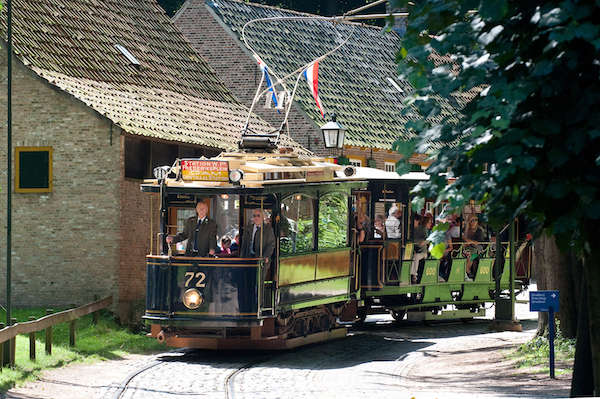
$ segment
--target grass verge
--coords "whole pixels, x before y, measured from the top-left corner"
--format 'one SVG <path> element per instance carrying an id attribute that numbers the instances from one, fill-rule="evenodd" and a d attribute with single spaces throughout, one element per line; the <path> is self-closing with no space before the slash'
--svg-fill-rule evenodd
<path id="1" fill-rule="evenodd" d="M 531 369 L 537 373 L 549 374 L 549 358 L 550 348 L 549 341 L 547 336 L 536 336 L 531 340 L 521 345 L 513 352 L 507 355 L 511 359 L 516 360 L 516 367 Z M 575 339 L 569 339 L 562 336 L 559 328 L 557 328 L 557 333 L 554 341 L 555 355 L 555 374 L 560 375 L 572 372 L 575 353 Z"/>
<path id="2" fill-rule="evenodd" d="M 165 350 L 164 346 L 159 344 L 156 340 L 145 337 L 145 332 L 133 332 L 128 329 L 117 324 L 111 312 L 101 310 L 98 325 L 92 325 L 92 316 L 88 315 L 76 320 L 76 347 L 69 347 L 69 323 L 62 323 L 54 326 L 52 332 L 52 355 L 45 355 L 45 332 L 41 331 L 36 333 L 36 361 L 29 361 L 29 336 L 17 336 L 16 349 L 15 369 L 4 367 L 0 373 L 0 394 L 15 386 L 30 380 L 36 379 L 43 370 L 53 368 L 60 367 L 73 362 L 91 362 L 112 359 L 119 359 L 128 354 L 152 353 Z M 45 309 L 16 309 L 10 314 L 20 322 L 28 321 L 29 315 L 38 318 L 45 316 Z M 0 309 L 0 320 L 5 321 L 6 317 L 4 311 Z M 65 309 L 56 309 L 57 312 Z"/>

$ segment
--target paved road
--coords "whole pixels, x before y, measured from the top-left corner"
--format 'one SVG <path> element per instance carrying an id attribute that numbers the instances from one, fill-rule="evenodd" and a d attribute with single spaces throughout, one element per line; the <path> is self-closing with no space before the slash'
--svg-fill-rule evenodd
<path id="1" fill-rule="evenodd" d="M 280 353 L 185 351 L 166 353 L 153 357 L 137 357 L 134 361 L 108 362 L 82 368 L 74 365 L 70 374 L 67 368 L 42 381 L 10 392 L 8 398 L 88 398 L 92 397 L 133 399 L 174 398 L 296 398 L 415 398 L 568 397 L 569 376 L 563 376 L 553 381 L 544 375 L 527 374 L 514 369 L 512 364 L 504 359 L 502 352 L 531 338 L 536 327 L 535 314 L 529 314 L 525 305 L 519 305 L 517 313 L 523 322 L 525 332 L 489 332 L 489 320 L 477 320 L 467 323 L 456 322 L 426 325 L 408 322 L 394 323 L 390 316 L 370 316 L 365 325 L 351 330 L 347 338 Z M 122 388 L 127 381 L 127 389 Z"/>
<path id="2" fill-rule="evenodd" d="M 159 364 L 134 377 L 121 397 L 129 399 L 140 398 L 303 398 L 345 398 L 452 397 L 552 397 L 567 396 L 565 379 L 544 389 L 543 375 L 537 382 L 528 376 L 523 382 L 498 351 L 531 338 L 536 323 L 532 321 L 525 322 L 526 333 L 507 332 L 495 333 L 487 331 L 487 321 L 440 324 L 428 326 L 405 323 L 401 326 L 380 319 L 358 330 L 351 331 L 351 335 L 345 339 L 275 354 L 255 353 L 192 351 L 158 356 Z M 119 389 L 116 385 L 103 390 L 102 397 L 113 398 Z"/>

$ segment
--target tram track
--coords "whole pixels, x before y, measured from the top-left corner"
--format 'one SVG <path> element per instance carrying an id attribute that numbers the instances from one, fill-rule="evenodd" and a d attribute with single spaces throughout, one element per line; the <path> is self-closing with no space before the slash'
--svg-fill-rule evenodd
<path id="1" fill-rule="evenodd" d="M 116 388 L 114 392 L 104 395 L 104 399 L 125 399 L 129 389 L 133 389 L 130 385 L 134 380 L 155 367 L 169 363 L 169 360 L 162 360 L 157 357 L 149 363 L 131 372 Z M 235 378 L 259 364 L 266 363 L 278 355 L 271 354 L 251 361 L 247 361 L 238 367 L 234 366 L 234 370 L 229 372 L 224 378 L 222 385 L 225 399 L 233 399 L 235 396 Z M 180 349 L 164 353 L 158 356 L 162 356 L 180 353 L 185 356 L 189 350 L 187 349 Z M 184 395 L 205 395 L 205 393 L 201 393 L 185 392 Z M 137 387 L 134 389 L 147 389 L 147 387 Z"/>
<path id="2" fill-rule="evenodd" d="M 283 354 L 288 353 L 286 352 L 281 353 L 271 354 L 247 363 L 236 370 L 228 374 L 224 382 L 225 399 L 235 399 L 234 381 L 236 377 L 245 372 L 260 364 L 265 363 L 276 358 L 279 354 L 280 357 Z"/>
<path id="3" fill-rule="evenodd" d="M 124 381 L 120 384 L 117 390 L 111 397 L 113 399 L 122 399 L 124 394 L 127 390 L 129 383 L 136 377 L 146 371 L 163 363 L 163 362 L 159 360 L 155 360 L 149 364 L 135 371 L 128 375 Z"/>

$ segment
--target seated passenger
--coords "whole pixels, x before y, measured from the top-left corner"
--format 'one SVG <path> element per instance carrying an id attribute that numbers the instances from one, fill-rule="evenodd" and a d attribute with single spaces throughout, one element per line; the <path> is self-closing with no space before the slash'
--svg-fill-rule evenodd
<path id="1" fill-rule="evenodd" d="M 402 214 L 401 209 L 394 205 L 390 208 L 388 217 L 385 223 L 387 238 L 394 239 L 401 239 L 401 225 L 400 218 Z"/>
<path id="2" fill-rule="evenodd" d="M 374 229 L 374 238 L 377 239 L 385 239 L 385 221 L 383 215 L 379 214 L 375 216 Z"/>
<path id="3" fill-rule="evenodd" d="M 219 249 L 219 256 L 220 256 L 224 257 L 231 256 L 231 248 L 230 250 L 231 244 L 231 238 L 228 236 L 224 236 L 221 240 L 221 245 Z"/>
<path id="4" fill-rule="evenodd" d="M 460 230 L 458 226 L 455 222 L 456 220 L 456 215 L 451 215 L 446 219 L 439 220 L 443 223 L 448 223 L 448 228 L 445 233 L 445 245 L 446 245 L 443 256 L 440 260 L 439 273 L 439 277 L 438 282 L 447 281 L 450 275 L 452 263 L 452 252 L 454 248 L 453 243 L 453 236 L 455 233 L 457 239 L 460 237 L 459 232 Z"/>
<path id="5" fill-rule="evenodd" d="M 472 270 L 473 261 L 483 252 L 483 243 L 485 240 L 485 231 L 479 226 L 477 215 L 473 215 L 468 221 L 464 233 L 464 240 L 467 245 L 464 248 L 465 255 L 467 259 L 466 266 L 466 280 L 471 282 L 474 277 Z"/>
<path id="6" fill-rule="evenodd" d="M 411 264 L 411 268 L 410 272 L 411 276 L 411 284 L 417 284 L 418 270 L 420 261 L 427 258 L 428 243 L 427 240 L 427 218 L 422 218 L 415 214 L 414 221 L 414 229 L 413 233 L 414 249 L 413 259 Z"/>
<path id="7" fill-rule="evenodd" d="M 260 209 L 252 209 L 252 222 L 245 226 L 243 232 L 244 240 L 241 247 L 241 257 L 246 258 L 252 258 L 263 257 L 265 264 L 265 271 L 264 276 L 270 276 L 270 259 L 275 248 L 275 238 L 271 224 L 264 224 L 264 212 Z M 262 239 L 262 247 L 259 245 Z M 264 225 L 266 228 L 262 229 Z"/>
<path id="8" fill-rule="evenodd" d="M 198 214 L 187 219 L 184 225 L 184 231 L 174 236 L 167 236 L 165 241 L 169 244 L 176 243 L 187 239 L 186 251 L 185 252 L 186 256 L 201 256 L 214 255 L 217 247 L 216 243 L 217 231 L 217 225 L 215 221 L 208 218 L 208 206 L 204 200 L 199 200 L 196 205 L 196 213 Z"/>
<path id="9" fill-rule="evenodd" d="M 235 232 L 234 237 L 234 239 L 230 246 L 231 256 L 235 256 L 234 257 L 239 255 L 239 243 L 240 237 L 239 232 Z"/>
<path id="10" fill-rule="evenodd" d="M 357 224 L 358 236 L 358 242 L 361 243 L 369 236 L 369 232 L 370 226 L 369 219 L 362 211 L 358 216 Z"/>

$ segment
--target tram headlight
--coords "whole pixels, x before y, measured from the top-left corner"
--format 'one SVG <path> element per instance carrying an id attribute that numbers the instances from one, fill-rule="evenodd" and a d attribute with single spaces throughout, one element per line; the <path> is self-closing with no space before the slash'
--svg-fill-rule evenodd
<path id="1" fill-rule="evenodd" d="M 343 171 L 343 172 L 346 177 L 350 177 L 354 175 L 356 173 L 356 169 L 352 166 L 346 166 Z"/>
<path id="2" fill-rule="evenodd" d="M 232 183 L 238 183 L 243 177 L 243 173 L 242 171 L 238 169 L 233 169 L 235 170 L 231 170 L 229 174 L 229 178 Z"/>
<path id="3" fill-rule="evenodd" d="M 185 306 L 189 309 L 193 310 L 198 308 L 203 302 L 203 298 L 200 292 L 197 289 L 193 288 L 185 291 L 183 295 L 183 302 Z"/>

